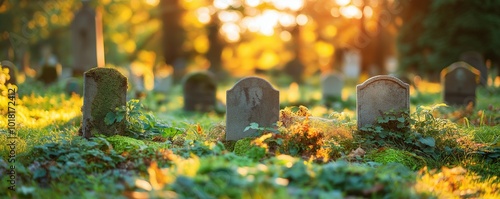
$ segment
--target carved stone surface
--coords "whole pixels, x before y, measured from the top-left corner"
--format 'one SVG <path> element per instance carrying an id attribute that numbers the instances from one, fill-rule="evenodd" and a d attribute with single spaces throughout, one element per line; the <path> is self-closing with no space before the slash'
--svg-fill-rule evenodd
<path id="1" fill-rule="evenodd" d="M 255 123 L 259 124 L 259 127 L 270 127 L 278 121 L 279 117 L 279 91 L 274 89 L 269 82 L 261 78 L 255 77 L 247 77 L 237 82 L 226 94 L 227 101 L 226 130 L 226 140 L 237 140 L 254 135 L 256 131 L 252 129 L 244 131 L 251 123 Z"/>
<path id="2" fill-rule="evenodd" d="M 395 77 L 386 75 L 381 75 L 370 78 L 361 84 L 357 85 L 357 117 L 358 129 L 359 129 L 368 124 L 374 124 L 379 116 L 383 116 L 383 113 L 391 111 L 409 111 L 410 106 L 409 97 L 409 85 Z"/>

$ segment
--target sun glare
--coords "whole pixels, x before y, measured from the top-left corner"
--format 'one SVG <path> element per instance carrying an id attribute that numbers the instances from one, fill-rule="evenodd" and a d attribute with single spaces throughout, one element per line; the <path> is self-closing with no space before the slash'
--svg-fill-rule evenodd
<path id="1" fill-rule="evenodd" d="M 301 14 L 297 16 L 296 19 L 297 24 L 302 26 L 305 25 L 308 21 L 308 17 L 306 16 L 307 15 Z"/>
<path id="2" fill-rule="evenodd" d="M 284 10 L 288 9 L 293 11 L 297 11 L 301 9 L 303 6 L 303 0 L 273 0 L 272 2 L 275 7 L 280 10 Z"/>
<path id="3" fill-rule="evenodd" d="M 221 28 L 221 34 L 224 35 L 229 42 L 235 42 L 239 41 L 240 37 L 240 27 L 234 23 L 224 23 Z"/>
<path id="4" fill-rule="evenodd" d="M 255 7 L 259 6 L 262 2 L 262 0 L 245 0 L 245 4 L 251 7 Z"/>
<path id="5" fill-rule="evenodd" d="M 196 16 L 197 18 L 201 23 L 206 24 L 210 22 L 211 18 L 210 12 L 209 8 L 205 7 L 201 7 L 196 10 Z"/>
<path id="6" fill-rule="evenodd" d="M 340 6 L 345 6 L 350 3 L 350 0 L 335 0 L 336 3 Z"/>
<path id="7" fill-rule="evenodd" d="M 360 9 L 353 5 L 350 5 L 346 7 L 342 7 L 340 10 L 341 15 L 347 18 L 356 18 L 358 19 L 362 17 L 362 13 Z"/>
<path id="8" fill-rule="evenodd" d="M 145 0 L 146 3 L 152 6 L 157 6 L 159 4 L 159 0 Z"/>

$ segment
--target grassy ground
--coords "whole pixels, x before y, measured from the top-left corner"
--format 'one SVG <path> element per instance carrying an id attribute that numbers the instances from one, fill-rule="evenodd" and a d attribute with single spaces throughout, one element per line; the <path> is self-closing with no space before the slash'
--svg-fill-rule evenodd
<path id="1" fill-rule="evenodd" d="M 378 125 L 365 129 L 355 129 L 355 81 L 348 82 L 342 94 L 343 102 L 333 102 L 330 109 L 322 106 L 318 81 L 298 87 L 278 82 L 273 84 L 281 91 L 282 116 L 275 131 L 262 130 L 262 136 L 236 142 L 224 142 L 224 114 L 218 111 L 204 114 L 183 112 L 180 86 L 174 87 L 167 96 L 152 93 L 140 101 L 144 106 L 129 110 L 128 137 L 98 137 L 87 141 L 77 136 L 81 118 L 82 97 L 75 95 L 69 96 L 63 93 L 62 85 L 53 85 L 47 88 L 28 79 L 18 87 L 15 118 L 17 138 L 14 151 L 9 148 L 9 131 L 3 128 L 0 133 L 0 153 L 3 158 L 0 162 L 0 197 L 37 198 L 119 198 L 140 198 L 144 197 L 157 198 L 346 198 L 500 198 L 500 185 L 497 176 L 500 171 L 500 89 L 493 87 L 479 88 L 477 107 L 445 107 L 438 105 L 441 101 L 439 84 L 423 82 L 419 91 L 411 89 L 411 113 L 401 119 L 388 116 L 380 120 Z M 217 97 L 223 104 L 226 90 L 233 85 L 228 84 L 219 86 Z M 8 117 L 7 109 L 1 109 L 0 126 L 7 126 Z M 2 95 L 0 102 L 3 108 L 11 99 Z M 406 122 L 412 125 L 408 128 L 397 125 Z M 10 181 L 12 171 L 16 173 L 14 181 Z M 8 190 L 15 186 L 15 191 Z"/>

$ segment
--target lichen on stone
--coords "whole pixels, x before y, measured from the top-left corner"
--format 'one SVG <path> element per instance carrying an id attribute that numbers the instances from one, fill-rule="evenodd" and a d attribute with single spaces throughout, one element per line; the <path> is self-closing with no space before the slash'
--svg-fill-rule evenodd
<path id="1" fill-rule="evenodd" d="M 127 78 L 115 69 L 111 68 L 94 68 L 84 73 L 86 78 L 91 78 L 96 82 L 97 88 L 96 87 L 97 92 L 94 99 L 91 101 L 91 105 L 92 128 L 96 128 L 100 130 L 104 129 L 109 132 L 98 132 L 107 135 L 121 134 L 124 130 L 124 121 L 119 122 L 109 126 L 104 123 L 104 119 L 107 113 L 114 110 L 116 107 L 125 106 L 126 102 Z"/>

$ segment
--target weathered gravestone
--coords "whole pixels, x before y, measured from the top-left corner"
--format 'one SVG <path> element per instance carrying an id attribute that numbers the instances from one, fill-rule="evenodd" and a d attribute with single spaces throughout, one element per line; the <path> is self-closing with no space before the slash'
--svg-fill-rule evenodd
<path id="1" fill-rule="evenodd" d="M 40 76 L 37 78 L 38 80 L 43 82 L 46 84 L 50 84 L 56 82 L 61 75 L 62 68 L 60 64 L 47 64 L 42 67 Z"/>
<path id="2" fill-rule="evenodd" d="M 214 76 L 208 72 L 195 72 L 197 73 L 190 74 L 184 79 L 183 83 L 184 105 L 184 110 L 189 111 L 193 111 L 208 112 L 214 110 L 216 103 L 216 84 Z"/>
<path id="3" fill-rule="evenodd" d="M 253 129 L 251 129 L 244 131 L 251 123 L 257 123 L 261 127 L 273 127 L 271 126 L 279 120 L 279 91 L 274 89 L 268 81 L 257 77 L 248 77 L 239 81 L 229 90 L 226 93 L 227 112 L 226 117 L 226 140 L 238 140 L 247 137 L 252 136 L 257 132 Z"/>
<path id="4" fill-rule="evenodd" d="M 84 87 L 83 98 L 84 98 L 82 111 L 83 113 L 83 117 L 82 126 L 80 130 L 83 137 L 88 138 L 97 133 L 103 134 L 109 136 L 123 133 L 125 129 L 125 120 L 108 125 L 105 122 L 106 115 L 110 112 L 115 111 L 115 108 L 125 106 L 126 104 L 127 78 L 115 69 L 111 68 L 94 68 L 84 73 Z"/>
<path id="5" fill-rule="evenodd" d="M 484 86 L 487 85 L 488 79 L 488 71 L 483 55 L 478 52 L 474 51 L 469 51 L 461 54 L 459 60 L 467 63 L 478 70 L 480 73 L 480 84 Z"/>
<path id="6" fill-rule="evenodd" d="M 12 62 L 4 60 L 0 62 L 1 68 L 2 70 L 7 69 L 8 71 L 9 76 L 10 76 L 8 80 L 6 80 L 5 85 L 11 84 L 13 85 L 17 85 L 17 68 Z"/>
<path id="7" fill-rule="evenodd" d="M 68 78 L 66 81 L 65 89 L 66 93 L 70 95 L 74 93 L 80 95 L 84 94 L 83 93 L 83 80 L 80 78 L 75 78 L 71 77 L 73 78 Z"/>
<path id="8" fill-rule="evenodd" d="M 460 61 L 461 62 L 456 62 L 441 71 L 441 80 L 443 88 L 443 99 L 447 104 L 452 105 L 467 105 L 471 103 L 475 104 L 476 100 L 476 88 L 479 82 L 480 71 L 476 69 L 468 64 L 464 62 Z"/>
<path id="9" fill-rule="evenodd" d="M 357 85 L 357 125 L 359 129 L 368 124 L 376 124 L 377 118 L 390 111 L 400 112 L 409 111 L 410 106 L 409 99 L 409 85 L 394 77 L 386 75 L 378 75 L 370 78 L 361 84 Z"/>
<path id="10" fill-rule="evenodd" d="M 302 63 L 300 59 L 296 57 L 290 61 L 284 66 L 284 71 L 294 80 L 292 81 L 300 83 L 303 81 L 302 76 L 303 75 L 305 66 Z"/>
<path id="11" fill-rule="evenodd" d="M 337 74 L 326 74 L 322 79 L 322 83 L 321 81 L 322 87 L 322 91 L 323 101 L 326 103 L 334 101 L 340 101 L 341 99 L 342 90 L 344 86 L 344 82 L 343 77 Z"/>
<path id="12" fill-rule="evenodd" d="M 71 32 L 74 62 L 73 71 L 73 76 L 77 77 L 82 76 L 84 72 L 94 67 L 104 67 L 104 57 L 103 36 L 102 31 L 101 16 L 99 12 L 95 12 L 88 4 L 88 0 L 83 0 L 83 7 L 76 13 L 71 25 Z"/>
<path id="13" fill-rule="evenodd" d="M 354 50 L 347 50 L 347 48 L 344 52 L 344 61 L 342 69 L 347 78 L 353 78 L 357 79 L 359 78 L 361 63 L 361 56 L 359 52 Z"/>

